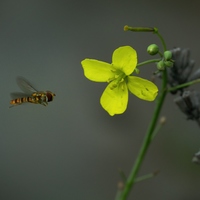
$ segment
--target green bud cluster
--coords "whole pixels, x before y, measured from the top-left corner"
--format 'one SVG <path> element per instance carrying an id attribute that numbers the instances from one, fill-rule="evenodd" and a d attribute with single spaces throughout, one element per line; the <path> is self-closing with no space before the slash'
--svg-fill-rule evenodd
<path id="1" fill-rule="evenodd" d="M 172 67 L 173 66 L 173 62 L 174 62 L 172 59 L 172 52 L 170 51 L 165 51 L 163 55 L 163 56 L 162 60 L 157 63 L 157 69 L 159 70 L 163 70 L 167 67 Z"/>

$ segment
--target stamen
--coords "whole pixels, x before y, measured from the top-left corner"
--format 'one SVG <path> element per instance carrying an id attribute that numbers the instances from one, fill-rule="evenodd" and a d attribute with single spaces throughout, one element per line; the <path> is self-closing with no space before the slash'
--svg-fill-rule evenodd
<path id="1" fill-rule="evenodd" d="M 121 84 L 121 88 L 123 92 L 125 89 L 124 84 Z"/>
<path id="2" fill-rule="evenodd" d="M 115 69 L 111 69 L 111 72 L 115 73 L 117 70 Z"/>
<path id="3" fill-rule="evenodd" d="M 108 83 L 114 80 L 114 78 L 109 78 L 107 81 Z"/>
<path id="4" fill-rule="evenodd" d="M 118 86 L 116 85 L 118 84 L 114 83 L 110 86 L 111 91 L 112 90 Z"/>
<path id="5" fill-rule="evenodd" d="M 123 78 L 118 82 L 120 83 L 124 82 L 124 78 Z"/>
<path id="6" fill-rule="evenodd" d="M 117 74 L 115 74 L 114 77 L 116 79 L 120 76 Z"/>

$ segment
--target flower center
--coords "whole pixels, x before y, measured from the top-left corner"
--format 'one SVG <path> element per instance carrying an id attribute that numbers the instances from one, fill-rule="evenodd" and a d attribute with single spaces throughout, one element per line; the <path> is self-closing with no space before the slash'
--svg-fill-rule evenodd
<path id="1" fill-rule="evenodd" d="M 127 75 L 123 72 L 121 70 L 117 70 L 113 73 L 115 73 L 114 77 L 112 81 L 112 83 L 110 87 L 110 89 L 114 89 L 115 88 L 121 83 L 124 81 Z"/>

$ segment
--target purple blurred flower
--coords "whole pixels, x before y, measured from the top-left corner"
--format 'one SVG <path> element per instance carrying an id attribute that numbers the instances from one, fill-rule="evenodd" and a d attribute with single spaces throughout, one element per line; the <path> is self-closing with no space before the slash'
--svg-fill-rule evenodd
<path id="1" fill-rule="evenodd" d="M 200 92 L 194 91 L 184 91 L 182 95 L 175 98 L 174 101 L 180 109 L 187 117 L 187 119 L 189 119 L 197 121 L 197 122 L 200 127 Z"/>
<path id="2" fill-rule="evenodd" d="M 172 60 L 174 60 L 174 64 L 173 67 L 169 68 L 167 68 L 168 76 L 168 82 L 171 87 L 174 87 L 181 84 L 182 84 L 195 79 L 193 79 L 189 78 L 191 74 L 194 67 L 195 61 L 191 59 L 190 58 L 190 50 L 185 48 L 184 49 L 178 48 L 173 48 L 175 49 L 171 50 L 172 54 Z M 197 76 L 196 71 L 195 74 L 191 76 L 194 76 L 196 73 L 196 76 L 200 77 L 200 72 Z M 177 89 L 176 91 L 171 92 L 172 94 L 176 94 L 177 93 Z M 179 89 L 179 91 L 183 92 L 183 89 Z"/>

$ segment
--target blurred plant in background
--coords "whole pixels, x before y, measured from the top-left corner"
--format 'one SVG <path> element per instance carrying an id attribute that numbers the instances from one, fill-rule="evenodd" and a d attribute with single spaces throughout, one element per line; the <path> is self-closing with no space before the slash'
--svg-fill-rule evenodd
<path id="1" fill-rule="evenodd" d="M 159 38 L 162 44 L 162 52 L 157 44 L 152 44 L 147 47 L 147 52 L 153 56 L 158 55 L 158 58 L 149 60 L 139 63 L 137 63 L 137 55 L 136 50 L 129 46 L 123 46 L 116 49 L 113 53 L 111 64 L 93 59 L 86 59 L 81 62 L 84 71 L 84 75 L 90 80 L 98 82 L 107 82 L 109 83 L 102 95 L 100 101 L 102 106 L 111 116 L 124 113 L 127 107 L 128 101 L 128 91 L 129 91 L 140 99 L 148 101 L 155 101 L 155 108 L 145 136 L 139 152 L 134 164 L 128 177 L 121 170 L 120 174 L 124 180 L 119 184 L 119 190 L 116 196 L 116 200 L 123 200 L 127 199 L 130 192 L 136 182 L 145 180 L 154 176 L 159 172 L 157 171 L 137 178 L 137 175 L 141 166 L 150 144 L 153 140 L 154 137 L 165 123 L 166 119 L 163 117 L 159 118 L 162 107 L 167 94 L 177 95 L 174 100 L 182 112 L 186 115 L 188 120 L 195 120 L 200 127 L 200 92 L 187 89 L 189 86 L 200 82 L 200 68 L 192 74 L 195 62 L 190 57 L 190 50 L 188 49 L 175 48 L 171 50 L 167 50 L 166 44 L 163 38 L 157 28 L 145 27 L 135 27 L 125 26 L 124 31 L 143 32 L 150 32 L 156 34 Z M 162 84 L 158 93 L 158 87 L 152 82 L 137 76 L 141 69 L 140 67 L 154 62 L 156 65 L 155 74 L 162 79 Z M 192 161 L 195 163 L 200 164 L 200 151 L 194 155 Z"/>

